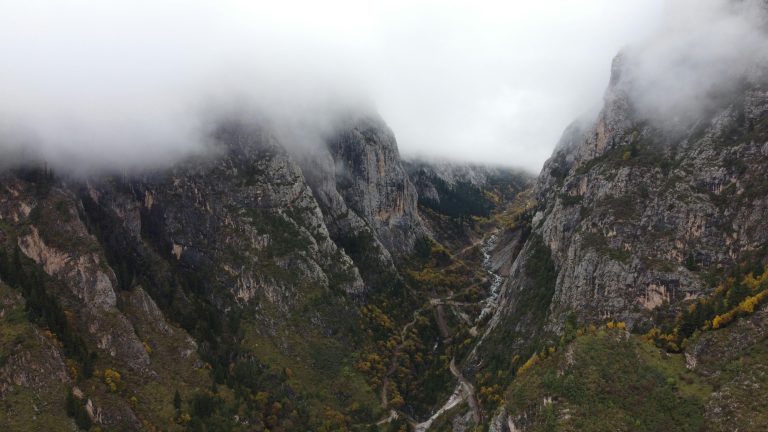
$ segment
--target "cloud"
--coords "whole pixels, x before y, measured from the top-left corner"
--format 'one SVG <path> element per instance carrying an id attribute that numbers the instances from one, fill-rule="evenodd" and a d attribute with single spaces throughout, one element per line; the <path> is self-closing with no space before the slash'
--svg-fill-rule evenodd
<path id="1" fill-rule="evenodd" d="M 7 155 L 15 148 L 44 156 L 50 163 L 77 168 L 139 166 L 162 163 L 203 147 L 210 114 L 249 108 L 263 115 L 285 120 L 281 124 L 316 124 L 340 107 L 373 107 L 395 131 L 403 154 L 512 165 L 536 171 L 551 152 L 563 127 L 585 110 L 597 106 L 608 79 L 610 59 L 624 45 L 647 36 L 660 20 L 663 0 L 425 1 L 362 2 L 349 0 L 260 2 L 246 1 L 115 0 L 108 2 L 77 0 L 0 0 L 0 151 Z"/>
<path id="2" fill-rule="evenodd" d="M 707 111 L 729 101 L 742 85 L 766 80 L 768 68 L 768 3 L 764 0 L 678 0 L 668 5 L 658 31 L 646 40 L 627 49 L 623 61 L 621 85 L 629 91 L 630 97 L 641 116 L 664 126 L 685 125 L 696 120 Z"/>

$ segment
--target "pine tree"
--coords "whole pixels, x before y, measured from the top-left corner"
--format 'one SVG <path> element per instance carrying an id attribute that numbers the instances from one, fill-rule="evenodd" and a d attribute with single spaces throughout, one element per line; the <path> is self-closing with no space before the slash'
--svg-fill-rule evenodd
<path id="1" fill-rule="evenodd" d="M 749 289 L 743 284 L 738 282 L 728 291 L 727 298 L 727 303 L 729 308 L 736 307 L 742 300 L 746 298 L 749 293 Z"/>
<path id="2" fill-rule="evenodd" d="M 0 249 L 0 278 L 4 282 L 10 286 L 15 286 L 15 281 L 12 281 L 10 273 L 11 271 L 11 263 L 7 253 L 6 253 L 4 249 Z"/>
<path id="3" fill-rule="evenodd" d="M 174 407 L 176 410 L 180 410 L 182 400 L 180 394 L 178 390 L 176 390 L 174 395 L 173 402 Z"/>
<path id="4" fill-rule="evenodd" d="M 77 401 L 73 394 L 74 393 L 70 390 L 67 394 L 66 399 L 66 412 L 69 417 L 74 417 L 76 413 L 77 405 Z"/>

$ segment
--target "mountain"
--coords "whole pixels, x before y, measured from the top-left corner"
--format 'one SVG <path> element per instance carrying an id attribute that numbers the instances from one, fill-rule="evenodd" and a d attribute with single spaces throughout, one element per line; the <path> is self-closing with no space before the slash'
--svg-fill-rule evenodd
<path id="1" fill-rule="evenodd" d="M 14 166 L 0 171 L 0 393 L 2 430 L 333 431 L 757 431 L 768 429 L 768 346 L 768 74 L 763 67 L 740 69 L 711 86 L 690 107 L 651 98 L 636 69 L 643 51 L 629 49 L 615 58 L 602 110 L 595 118 L 570 124 L 538 177 L 504 167 L 401 158 L 393 131 L 375 114 L 342 115 L 311 139 L 255 119 L 223 120 L 211 134 L 207 150 L 164 167 L 112 174 L 54 172 L 43 162 Z"/>
<path id="2" fill-rule="evenodd" d="M 483 269 L 477 243 L 498 224 L 491 217 L 530 182 L 525 175 L 496 168 L 494 181 L 473 180 L 474 190 L 490 196 L 503 188 L 505 192 L 461 217 L 423 206 L 407 164 L 400 159 L 394 136 L 379 117 L 343 118 L 318 147 L 299 151 L 266 126 L 241 120 L 222 123 L 213 134 L 210 151 L 167 167 L 120 175 L 58 176 L 42 164 L 6 170 L 0 179 L 0 288 L 3 292 L 0 356 L 0 389 L 6 414 L 2 423 L 5 430 L 73 429 L 132 430 L 366 430 L 388 415 L 384 409 L 400 408 L 414 418 L 425 418 L 455 384 L 444 359 L 465 339 L 453 341 L 447 333 L 469 324 L 446 321 L 443 305 L 430 303 L 439 295 L 468 296 L 462 315 L 469 322 L 490 284 Z M 462 257 L 442 247 L 426 218 L 443 217 L 442 232 L 461 239 Z M 443 187 L 436 197 L 447 201 L 457 194 L 455 187 Z"/>
<path id="3" fill-rule="evenodd" d="M 765 423 L 750 399 L 761 394 L 765 315 L 765 266 L 768 261 L 768 185 L 764 174 L 768 159 L 768 77 L 763 70 L 754 71 L 691 118 L 679 118 L 662 125 L 642 114 L 631 77 L 631 52 L 616 58 L 603 110 L 593 123 L 577 122 L 569 127 L 537 180 L 534 195 L 536 203 L 519 229 L 531 231 L 502 288 L 497 311 L 474 356 L 463 366 L 489 394 L 486 400 L 502 401 L 504 408 L 493 420 L 493 430 L 763 430 Z M 747 387 L 756 392 L 747 398 Z"/>

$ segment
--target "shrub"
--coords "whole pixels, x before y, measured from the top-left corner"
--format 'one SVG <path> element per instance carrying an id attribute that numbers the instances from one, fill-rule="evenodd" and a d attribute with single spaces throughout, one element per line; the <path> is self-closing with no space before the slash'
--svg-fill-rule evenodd
<path id="1" fill-rule="evenodd" d="M 119 372 L 112 369 L 105 369 L 103 376 L 104 382 L 109 388 L 111 392 L 115 392 L 123 386 L 122 378 Z"/>
<path id="2" fill-rule="evenodd" d="M 517 370 L 517 375 L 521 375 L 531 368 L 539 362 L 539 358 L 538 354 L 534 354 Z"/>

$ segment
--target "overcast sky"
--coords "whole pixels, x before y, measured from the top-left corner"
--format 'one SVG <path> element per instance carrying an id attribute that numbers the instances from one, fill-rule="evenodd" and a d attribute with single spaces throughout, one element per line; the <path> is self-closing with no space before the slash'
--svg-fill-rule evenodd
<path id="1" fill-rule="evenodd" d="M 11 141 L 37 144 L 48 158 L 113 162 L 162 159 L 196 145 L 200 116 L 209 105 L 243 99 L 287 116 L 341 101 L 364 101 L 373 104 L 394 131 L 403 154 L 510 165 L 537 171 L 551 152 L 565 126 L 581 114 L 598 108 L 609 77 L 611 59 L 621 47 L 644 38 L 660 25 L 664 0 L 388 1 L 278 1 L 48 0 L 0 0 L 0 136 L 6 149 Z"/>

